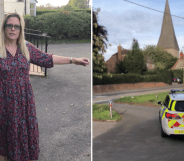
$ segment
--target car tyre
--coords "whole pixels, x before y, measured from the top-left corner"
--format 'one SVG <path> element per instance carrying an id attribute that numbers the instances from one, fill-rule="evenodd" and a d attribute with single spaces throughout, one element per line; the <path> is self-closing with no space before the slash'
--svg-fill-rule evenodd
<path id="1" fill-rule="evenodd" d="M 167 136 L 163 130 L 162 126 L 162 122 L 160 125 L 161 125 L 161 137 L 166 137 Z"/>

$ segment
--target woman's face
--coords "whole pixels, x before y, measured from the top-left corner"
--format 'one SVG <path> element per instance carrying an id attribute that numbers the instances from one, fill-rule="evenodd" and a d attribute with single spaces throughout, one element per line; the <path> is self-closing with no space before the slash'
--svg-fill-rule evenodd
<path id="1" fill-rule="evenodd" d="M 20 29 L 18 27 L 20 26 L 20 22 L 18 18 L 16 17 L 10 17 L 7 21 L 5 27 L 5 32 L 6 40 L 13 41 L 17 41 L 18 38 L 20 33 Z M 11 27 L 12 24 L 14 27 Z"/>

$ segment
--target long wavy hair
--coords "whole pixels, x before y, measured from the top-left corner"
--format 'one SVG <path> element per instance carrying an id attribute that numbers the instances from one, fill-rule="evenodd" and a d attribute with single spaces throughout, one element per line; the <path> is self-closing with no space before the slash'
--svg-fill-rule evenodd
<path id="1" fill-rule="evenodd" d="M 7 22 L 10 17 L 17 17 L 19 19 L 21 28 L 20 31 L 19 36 L 17 40 L 17 45 L 20 45 L 20 49 L 22 53 L 26 58 L 29 62 L 30 58 L 30 55 L 28 50 L 26 46 L 25 38 L 24 37 L 24 33 L 25 23 L 23 18 L 20 14 L 16 13 L 11 13 L 7 14 L 5 18 L 3 20 L 1 25 L 0 34 L 0 58 L 5 58 L 7 57 L 5 45 L 5 26 Z"/>

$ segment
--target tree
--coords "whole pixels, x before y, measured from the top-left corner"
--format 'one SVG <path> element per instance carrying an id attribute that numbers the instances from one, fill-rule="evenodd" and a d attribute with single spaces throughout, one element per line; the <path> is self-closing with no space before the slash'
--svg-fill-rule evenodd
<path id="1" fill-rule="evenodd" d="M 47 3 L 46 5 L 45 3 L 45 8 L 50 9 L 54 8 L 52 7 L 51 3 Z"/>
<path id="2" fill-rule="evenodd" d="M 119 70 L 124 73 L 130 73 L 143 74 L 147 69 L 145 59 L 143 55 L 141 50 L 139 49 L 139 45 L 137 40 L 135 39 L 133 39 L 132 47 L 132 51 L 128 51 L 126 56 L 125 57 L 124 61 L 122 62 L 123 63 L 119 62 L 123 65 L 119 67 Z M 118 66 L 119 65 L 121 64 L 117 64 L 117 68 Z"/>
<path id="3" fill-rule="evenodd" d="M 82 9 L 86 8 L 86 0 L 69 0 L 68 5 L 72 7 L 73 8 L 78 9 Z"/>
<path id="4" fill-rule="evenodd" d="M 63 7 L 63 11 L 72 11 L 73 9 L 71 5 L 67 5 Z"/>
<path id="5" fill-rule="evenodd" d="M 157 47 L 153 45 L 149 45 L 145 47 L 143 51 L 143 55 L 146 57 L 148 57 L 152 59 L 154 63 L 155 67 L 155 69 L 171 69 L 173 67 L 177 60 L 178 59 L 174 57 L 169 53 L 167 52 L 163 49 L 159 47 Z"/>
<path id="6" fill-rule="evenodd" d="M 105 64 L 103 53 L 107 51 L 105 50 L 107 46 L 105 40 L 108 41 L 107 36 L 107 29 L 106 31 L 105 27 L 99 25 L 97 17 L 99 11 L 98 9 L 95 13 L 93 10 L 93 75 L 94 77 L 98 76 L 95 74 L 100 73 L 106 73 L 107 71 Z M 100 51 L 101 53 L 101 54 L 99 53 Z"/>
<path id="7" fill-rule="evenodd" d="M 132 50 L 136 51 L 134 50 L 140 50 L 138 42 L 134 37 L 132 45 Z"/>
<path id="8" fill-rule="evenodd" d="M 116 63 L 115 72 L 118 73 L 127 73 L 125 65 L 124 66 L 124 61 L 118 61 L 120 62 Z"/>

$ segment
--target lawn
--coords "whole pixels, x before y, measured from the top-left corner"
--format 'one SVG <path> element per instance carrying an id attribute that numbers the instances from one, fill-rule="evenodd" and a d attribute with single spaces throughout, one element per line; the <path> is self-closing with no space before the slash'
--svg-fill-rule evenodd
<path id="1" fill-rule="evenodd" d="M 126 97 L 124 97 L 116 100 L 113 102 L 120 103 L 136 104 L 140 105 L 153 106 L 160 107 L 158 106 L 161 106 L 156 103 L 161 100 L 163 102 L 165 98 L 165 96 L 170 92 L 168 91 L 166 92 L 157 93 L 153 94 L 143 95 L 131 97 L 132 96 Z"/>
<path id="2" fill-rule="evenodd" d="M 108 105 L 104 104 L 93 104 L 93 120 L 98 120 L 102 121 L 107 120 L 121 120 L 121 115 L 114 110 L 113 111 L 113 115 L 111 119 L 110 116 L 110 107 Z"/>

